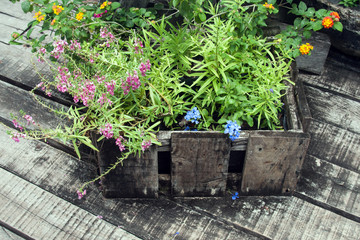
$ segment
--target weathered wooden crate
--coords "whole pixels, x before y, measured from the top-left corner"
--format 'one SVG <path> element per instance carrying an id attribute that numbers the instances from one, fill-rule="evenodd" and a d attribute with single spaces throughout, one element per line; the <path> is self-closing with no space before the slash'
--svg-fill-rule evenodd
<path id="1" fill-rule="evenodd" d="M 250 194 L 263 195 L 290 194 L 295 189 L 310 139 L 306 132 L 311 120 L 311 116 L 302 87 L 302 83 L 297 80 L 297 72 L 293 72 L 292 79 L 296 81 L 296 86 L 290 85 L 285 97 L 286 115 L 286 131 L 249 130 L 241 131 L 240 138 L 231 143 L 227 135 L 217 132 L 162 131 L 158 132 L 158 139 L 163 146 L 154 146 L 143 154 L 141 158 L 135 157 L 125 160 L 123 166 L 119 166 L 109 174 L 105 176 L 102 182 L 104 197 L 157 197 L 160 189 L 161 193 L 175 197 L 216 196 L 224 196 L 228 183 L 244 195 Z M 100 161 L 100 173 L 106 170 L 117 159 L 111 154 L 120 152 L 115 150 L 114 143 L 108 142 L 103 149 L 106 153 L 102 154 Z"/>

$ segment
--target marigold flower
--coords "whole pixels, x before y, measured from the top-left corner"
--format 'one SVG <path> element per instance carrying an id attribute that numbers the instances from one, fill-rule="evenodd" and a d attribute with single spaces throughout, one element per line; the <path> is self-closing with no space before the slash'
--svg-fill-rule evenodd
<path id="1" fill-rule="evenodd" d="M 57 5 L 54 3 L 52 8 L 55 14 L 58 15 L 60 14 L 58 13 L 61 13 L 64 9 L 62 6 L 58 5 Z"/>
<path id="2" fill-rule="evenodd" d="M 57 19 L 53 19 L 50 25 L 54 26 L 53 25 L 55 24 L 56 20 Z"/>
<path id="3" fill-rule="evenodd" d="M 80 12 L 76 15 L 76 19 L 79 21 L 81 21 L 83 18 L 84 13 L 82 12 Z"/>
<path id="4" fill-rule="evenodd" d="M 322 26 L 323 24 L 324 28 L 328 28 L 327 29 L 332 27 L 334 23 L 332 18 L 330 17 L 325 17 L 322 21 Z"/>
<path id="5" fill-rule="evenodd" d="M 263 6 L 270 9 L 274 9 L 274 6 L 272 4 L 268 4 L 266 1 L 264 5 L 263 3 Z"/>
<path id="6" fill-rule="evenodd" d="M 36 18 L 36 20 L 40 22 L 44 20 L 45 18 L 45 14 L 42 15 L 41 11 L 38 12 L 34 14 L 36 15 L 32 18 Z"/>
<path id="7" fill-rule="evenodd" d="M 299 48 L 300 53 L 303 55 L 305 55 L 309 54 L 312 49 L 313 51 L 313 46 L 308 43 L 301 45 Z"/>
<path id="8" fill-rule="evenodd" d="M 331 16 L 333 17 L 334 21 L 339 21 L 340 19 L 340 17 L 338 13 L 336 12 L 331 12 L 330 15 Z"/>

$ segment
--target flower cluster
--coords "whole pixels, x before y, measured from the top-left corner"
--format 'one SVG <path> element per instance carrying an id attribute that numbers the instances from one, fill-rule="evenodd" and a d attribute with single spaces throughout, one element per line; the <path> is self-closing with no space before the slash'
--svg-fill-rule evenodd
<path id="1" fill-rule="evenodd" d="M 68 68 L 64 67 L 62 69 L 59 65 L 58 69 L 59 75 L 57 77 L 58 82 L 57 87 L 57 89 L 61 92 L 67 92 L 69 87 L 73 86 L 69 80 L 69 79 L 71 75 L 69 72 Z"/>
<path id="2" fill-rule="evenodd" d="M 104 44 L 108 47 L 110 47 L 110 43 L 112 43 L 113 42 L 115 38 L 111 32 L 107 30 L 107 28 L 105 27 L 103 28 L 101 28 L 100 31 L 100 37 L 105 39 L 108 41 Z"/>
<path id="3" fill-rule="evenodd" d="M 147 141 L 143 140 L 142 144 L 141 145 L 142 150 L 143 152 L 150 147 L 152 143 L 151 140 Z"/>
<path id="4" fill-rule="evenodd" d="M 79 49 L 81 49 L 81 44 L 76 40 L 71 40 L 70 43 L 69 49 L 73 51 L 77 49 L 81 50 Z"/>
<path id="5" fill-rule="evenodd" d="M 103 106 L 103 105 L 106 101 L 110 106 L 112 105 L 112 101 L 106 97 L 106 93 L 103 93 L 101 97 L 100 96 L 97 102 L 101 105 L 99 106 Z"/>
<path id="6" fill-rule="evenodd" d="M 100 9 L 104 9 L 106 6 L 111 5 L 112 2 L 110 2 L 106 1 L 102 3 L 100 7 Z"/>
<path id="7" fill-rule="evenodd" d="M 119 149 L 121 152 L 125 150 L 125 145 L 123 143 L 127 142 L 126 141 L 122 136 L 119 136 L 116 140 L 115 144 L 119 147 Z"/>
<path id="8" fill-rule="evenodd" d="M 78 198 L 79 200 L 83 198 L 86 194 L 86 190 L 85 190 L 82 192 L 78 190 L 77 189 Z"/>
<path id="9" fill-rule="evenodd" d="M 272 4 L 268 4 L 266 1 L 264 5 L 263 3 L 263 6 L 269 9 L 275 9 L 273 5 Z"/>
<path id="10" fill-rule="evenodd" d="M 101 18 L 105 13 L 106 15 L 107 11 L 106 9 L 104 12 L 97 14 L 94 13 L 93 17 L 94 15 L 94 18 Z"/>
<path id="11" fill-rule="evenodd" d="M 25 138 L 26 136 L 25 134 L 17 132 L 13 132 L 10 134 L 12 134 L 11 138 L 16 142 L 19 142 L 20 141 L 19 138 Z"/>
<path id="12" fill-rule="evenodd" d="M 313 46 L 308 43 L 301 45 L 299 48 L 300 53 L 303 55 L 305 55 L 309 54 L 312 49 L 313 51 Z"/>
<path id="13" fill-rule="evenodd" d="M 58 40 L 60 41 L 54 41 L 53 44 L 54 48 L 52 52 L 51 51 L 51 55 L 56 59 L 59 59 L 60 55 L 65 52 L 65 46 L 69 45 L 68 44 L 67 42 L 63 40 Z"/>
<path id="14" fill-rule="evenodd" d="M 58 13 L 61 13 L 64 9 L 62 6 L 58 5 L 55 4 L 57 3 L 54 3 L 52 8 L 55 14 L 58 15 L 60 14 Z"/>
<path id="15" fill-rule="evenodd" d="M 137 55 L 140 51 L 141 54 L 143 54 L 143 45 L 142 41 L 138 40 L 140 39 L 136 40 L 135 38 L 134 45 L 135 52 Z"/>
<path id="16" fill-rule="evenodd" d="M 232 122 L 230 119 L 228 122 L 227 120 L 227 126 L 226 124 L 224 133 L 227 134 L 229 134 L 230 139 L 233 141 L 238 138 L 239 138 L 240 134 L 240 131 L 241 127 L 239 126 L 238 125 L 236 121 Z"/>
<path id="17" fill-rule="evenodd" d="M 141 83 L 138 76 L 137 71 L 134 70 L 134 75 L 132 75 L 129 73 L 128 72 L 129 76 L 126 79 L 126 81 L 123 81 L 121 86 L 124 92 L 124 95 L 127 95 L 130 91 L 130 87 L 133 91 L 134 90 L 138 89 L 141 85 Z"/>
<path id="18" fill-rule="evenodd" d="M 86 79 L 79 83 L 80 95 L 80 97 L 84 105 L 87 106 L 89 101 L 94 99 L 95 95 L 96 87 L 94 83 L 90 80 L 88 80 Z M 75 97 L 74 95 L 74 99 L 75 101 Z M 78 100 L 78 95 L 77 98 Z"/>
<path id="19" fill-rule="evenodd" d="M 194 107 L 192 110 L 188 111 L 185 117 L 185 120 L 190 121 L 193 123 L 197 124 L 200 122 L 198 121 L 201 117 L 199 110 L 198 111 L 197 107 Z"/>
<path id="20" fill-rule="evenodd" d="M 77 13 L 76 18 L 79 22 L 80 21 L 83 19 L 84 15 L 84 13 L 83 12 L 79 12 L 80 13 Z"/>
<path id="21" fill-rule="evenodd" d="M 114 95 L 114 91 L 116 83 L 114 80 L 111 80 L 111 82 L 107 82 L 106 81 L 105 86 L 107 90 L 110 95 Z"/>
<path id="22" fill-rule="evenodd" d="M 340 19 L 340 17 L 338 13 L 336 12 L 332 12 L 331 11 L 330 16 L 324 17 L 322 21 L 322 24 L 324 28 L 328 29 L 332 27 L 333 27 L 334 23 L 334 22 L 338 22 Z"/>
<path id="23" fill-rule="evenodd" d="M 40 22 L 44 20 L 45 18 L 45 14 L 41 14 L 43 13 L 40 11 L 34 14 L 36 15 L 32 18 L 36 18 L 36 20 Z"/>
<path id="24" fill-rule="evenodd" d="M 100 134 L 105 136 L 108 140 L 109 139 L 113 137 L 112 125 L 110 123 L 106 123 L 104 128 L 100 128 L 99 130 Z"/>
<path id="25" fill-rule="evenodd" d="M 146 71 L 150 70 L 151 66 L 151 64 L 149 60 L 147 60 L 146 63 L 141 63 L 139 69 L 141 73 L 142 76 L 146 76 Z"/>
<path id="26" fill-rule="evenodd" d="M 35 121 L 33 119 L 30 115 L 24 115 L 24 117 L 27 121 L 28 126 L 31 122 L 34 126 L 35 125 Z"/>
<path id="27" fill-rule="evenodd" d="M 18 123 L 16 119 L 13 119 L 12 122 L 15 128 L 19 128 L 20 131 L 23 131 L 23 127 Z"/>

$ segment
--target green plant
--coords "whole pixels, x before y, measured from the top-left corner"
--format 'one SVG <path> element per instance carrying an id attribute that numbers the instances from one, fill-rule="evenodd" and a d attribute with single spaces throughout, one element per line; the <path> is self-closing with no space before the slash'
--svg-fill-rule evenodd
<path id="1" fill-rule="evenodd" d="M 345 6 L 346 7 L 354 7 L 360 4 L 360 1 L 358 0 L 342 0 L 344 1 L 340 1 L 339 4 L 341 4 Z"/>

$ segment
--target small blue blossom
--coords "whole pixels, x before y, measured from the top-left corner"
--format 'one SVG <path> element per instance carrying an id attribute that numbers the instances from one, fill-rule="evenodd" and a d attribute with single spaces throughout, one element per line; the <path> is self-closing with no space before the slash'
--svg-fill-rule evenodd
<path id="1" fill-rule="evenodd" d="M 202 118 L 201 117 L 200 113 L 197 108 L 198 107 L 194 107 L 192 110 L 188 111 L 185 117 L 185 120 L 190 121 L 193 123 L 197 124 L 199 123 L 198 119 Z"/>
<path id="2" fill-rule="evenodd" d="M 238 192 L 235 192 L 232 196 L 232 200 L 237 200 L 235 199 L 239 198 L 238 194 L 239 196 Z"/>
<path id="3" fill-rule="evenodd" d="M 224 133 L 227 134 L 229 134 L 230 139 L 233 141 L 238 138 L 239 138 L 240 134 L 240 131 L 241 127 L 239 126 L 238 125 L 236 121 L 232 122 L 230 119 L 228 122 L 227 120 L 227 126 L 226 124 Z"/>
<path id="4" fill-rule="evenodd" d="M 187 127 L 183 130 L 185 131 L 189 131 L 190 129 L 190 127 L 189 126 L 185 126 Z"/>
<path id="5" fill-rule="evenodd" d="M 269 92 L 274 93 L 274 90 L 272 88 L 268 90 L 271 91 Z"/>

